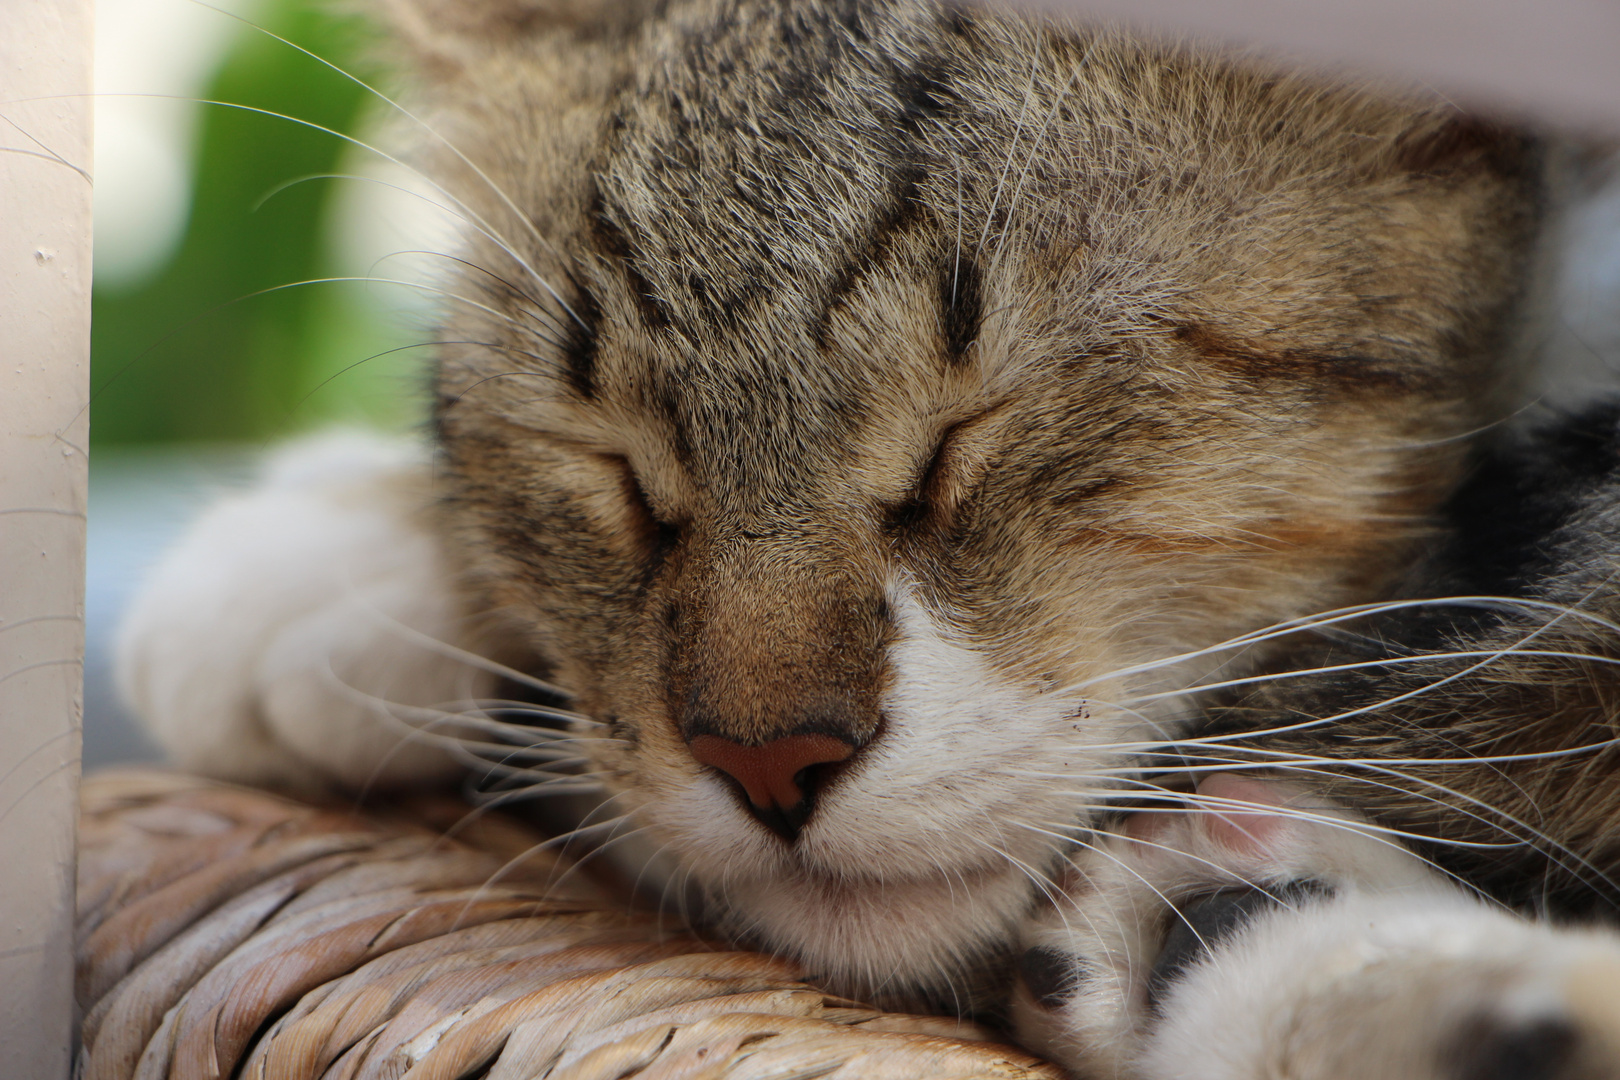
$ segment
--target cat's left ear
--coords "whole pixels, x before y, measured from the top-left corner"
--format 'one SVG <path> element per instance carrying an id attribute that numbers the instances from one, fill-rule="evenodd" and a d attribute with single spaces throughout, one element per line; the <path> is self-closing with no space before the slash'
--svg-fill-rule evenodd
<path id="1" fill-rule="evenodd" d="M 397 39 L 411 54 L 416 66 L 429 74 L 452 71 L 533 38 L 560 32 L 602 38 L 631 33 L 658 7 L 659 0 L 369 0 L 373 8 Z"/>
<path id="2" fill-rule="evenodd" d="M 1407 172 L 1434 174 L 1483 171 L 1505 175 L 1527 174 L 1540 168 L 1542 145 L 1528 131 L 1503 122 L 1446 108 L 1424 116 L 1396 141 L 1395 150 L 1397 166 Z"/>

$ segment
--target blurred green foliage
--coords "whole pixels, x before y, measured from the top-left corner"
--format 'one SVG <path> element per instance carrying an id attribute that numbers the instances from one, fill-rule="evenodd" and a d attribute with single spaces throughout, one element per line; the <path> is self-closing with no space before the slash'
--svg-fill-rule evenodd
<path id="1" fill-rule="evenodd" d="M 203 96 L 264 111 L 205 105 L 195 163 L 191 212 L 183 239 L 167 267 L 132 288 L 95 290 L 92 347 L 92 439 L 102 445 L 208 440 L 257 440 L 338 418 L 401 425 L 412 390 L 405 372 L 420 364 L 424 350 L 397 352 L 363 364 L 368 356 L 411 342 L 410 328 L 390 327 L 378 302 L 381 286 L 359 283 L 291 284 L 333 274 L 323 233 L 343 180 L 313 180 L 277 189 L 301 177 L 341 171 L 356 155 L 344 139 L 267 113 L 278 113 L 348 134 L 360 130 L 376 99 L 353 81 L 264 33 L 246 29 Z M 364 78 L 374 74 L 366 63 L 369 42 L 364 28 L 317 0 L 279 0 L 265 6 L 255 22 Z"/>

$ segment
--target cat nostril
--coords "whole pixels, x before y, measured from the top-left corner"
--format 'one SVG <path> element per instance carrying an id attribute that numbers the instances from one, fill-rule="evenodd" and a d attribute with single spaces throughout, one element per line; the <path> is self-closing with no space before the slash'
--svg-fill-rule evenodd
<path id="1" fill-rule="evenodd" d="M 751 810 L 760 821 L 790 843 L 795 840 L 811 813 L 813 792 L 806 787 L 804 773 L 813 766 L 841 762 L 854 754 L 856 747 L 834 735 L 812 734 L 788 736 L 755 746 L 704 733 L 688 741 L 693 758 L 728 775 L 742 787 Z"/>

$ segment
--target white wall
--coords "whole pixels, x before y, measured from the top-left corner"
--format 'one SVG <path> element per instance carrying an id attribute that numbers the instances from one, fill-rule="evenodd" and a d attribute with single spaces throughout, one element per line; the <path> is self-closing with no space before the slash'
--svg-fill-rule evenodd
<path id="1" fill-rule="evenodd" d="M 1304 62 L 1427 84 L 1466 103 L 1611 133 L 1620 132 L 1620 3 L 1615 0 L 1015 0 L 1019 3 L 1038 4 L 1241 45 L 1256 45 Z"/>
<path id="2" fill-rule="evenodd" d="M 45 1080 L 68 1075 L 72 1028 L 73 837 L 78 773 L 86 473 L 90 259 L 90 0 L 0 0 L 0 1075 Z"/>

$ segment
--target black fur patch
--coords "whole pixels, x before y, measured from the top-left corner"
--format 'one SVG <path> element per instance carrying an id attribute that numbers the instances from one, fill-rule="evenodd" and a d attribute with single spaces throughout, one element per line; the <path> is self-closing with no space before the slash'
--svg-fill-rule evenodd
<path id="1" fill-rule="evenodd" d="M 916 529 L 926 520 L 929 510 L 928 502 L 920 495 L 916 495 L 887 509 L 883 521 L 885 529 L 892 534 L 908 533 Z"/>
<path id="2" fill-rule="evenodd" d="M 647 327 L 652 330 L 662 330 L 670 324 L 670 315 L 668 309 L 639 269 L 639 254 L 630 239 L 609 214 L 600 190 L 596 190 L 592 196 L 589 217 L 593 238 L 599 250 L 614 260 L 626 277 L 627 285 Z"/>
<path id="3" fill-rule="evenodd" d="M 1232 888 L 1196 897 L 1176 906 L 1164 943 L 1149 975 L 1148 996 L 1150 1008 L 1159 1013 L 1162 997 L 1188 969 L 1201 961 L 1222 942 L 1240 930 L 1257 915 L 1274 908 L 1325 895 L 1329 889 L 1319 882 L 1304 880 L 1269 890 L 1254 888 Z"/>
<path id="4" fill-rule="evenodd" d="M 429 419 L 429 425 L 434 445 L 441 446 L 445 445 L 448 439 L 447 417 L 449 412 L 459 402 L 459 396 L 453 396 L 435 388 Z"/>
<path id="5" fill-rule="evenodd" d="M 953 363 L 961 362 L 978 339 L 983 319 L 983 289 L 980 271 L 976 261 L 963 252 L 946 257 L 940 279 L 942 330 L 947 358 Z"/>
<path id="6" fill-rule="evenodd" d="M 832 317 L 847 300 L 849 296 L 867 276 L 890 261 L 894 244 L 898 237 L 915 226 L 924 214 L 920 196 L 920 186 L 927 174 L 919 167 L 907 166 L 902 168 L 895 181 L 893 192 L 883 211 L 867 232 L 870 239 L 860 253 L 845 264 L 830 283 L 822 315 L 815 328 L 815 339 L 824 349 L 828 343 L 828 330 Z"/>
<path id="7" fill-rule="evenodd" d="M 1582 1039 L 1579 1030 L 1569 1021 L 1552 1018 L 1512 1024 L 1499 1019 L 1481 1018 L 1465 1026 L 1456 1041 L 1454 1054 L 1447 1055 L 1452 1065 L 1449 1075 L 1454 1080 L 1576 1080 L 1577 1076 L 1595 1075 L 1576 1068 Z"/>
<path id="8" fill-rule="evenodd" d="M 1412 172 L 1435 175 L 1483 167 L 1506 176 L 1528 176 L 1532 171 L 1538 148 L 1526 134 L 1510 127 L 1474 116 L 1460 114 L 1437 130 L 1420 136 L 1408 135 L 1398 141 L 1396 148 L 1398 167 Z"/>
<path id="9" fill-rule="evenodd" d="M 953 36 L 963 38 L 971 36 L 976 30 L 975 22 L 966 8 L 952 4 L 946 8 L 942 18 L 945 31 Z"/>
<path id="10" fill-rule="evenodd" d="M 570 305 L 571 314 L 564 312 L 565 335 L 561 351 L 566 382 L 582 398 L 590 402 L 596 398 L 596 364 L 598 348 L 598 334 L 602 316 L 600 306 L 594 294 L 582 284 L 575 282 L 575 299 Z"/>
<path id="11" fill-rule="evenodd" d="M 1087 973 L 1080 966 L 1076 959 L 1055 948 L 1037 947 L 1025 951 L 1018 962 L 1019 976 L 1036 1001 L 1044 1008 L 1055 1009 L 1064 1006 L 1085 983 Z"/>
<path id="12" fill-rule="evenodd" d="M 897 72 L 894 82 L 894 91 L 900 105 L 899 123 L 909 132 L 919 132 L 927 122 L 948 115 L 954 108 L 957 98 L 948 81 L 943 63 L 931 60 L 910 69 Z"/>
<path id="13" fill-rule="evenodd" d="M 1444 511 L 1454 538 L 1441 560 L 1454 578 L 1445 585 L 1453 591 L 1515 596 L 1525 594 L 1529 581 L 1550 571 L 1548 538 L 1591 498 L 1592 491 L 1620 471 L 1620 402 L 1607 402 L 1537 431 L 1520 445 L 1499 446 L 1483 457 Z"/>

